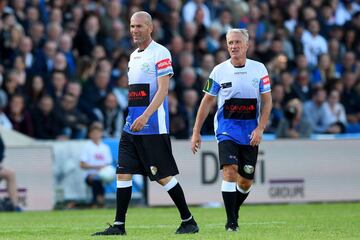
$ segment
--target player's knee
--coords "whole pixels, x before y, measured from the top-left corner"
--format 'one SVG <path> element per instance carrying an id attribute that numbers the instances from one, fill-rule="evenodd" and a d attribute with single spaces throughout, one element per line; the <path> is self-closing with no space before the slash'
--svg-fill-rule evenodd
<path id="1" fill-rule="evenodd" d="M 239 178 L 237 184 L 238 182 L 239 187 L 245 191 L 249 190 L 252 185 L 252 180 L 245 179 L 243 178 Z"/>
<path id="2" fill-rule="evenodd" d="M 3 169 L 2 174 L 2 178 L 6 179 L 8 181 L 14 180 L 15 178 L 15 172 L 13 170 L 9 169 Z"/>
<path id="3" fill-rule="evenodd" d="M 237 175 L 238 174 L 237 171 L 237 166 L 235 165 L 227 165 L 223 166 L 223 176 L 224 180 L 236 181 Z"/>
<path id="4" fill-rule="evenodd" d="M 163 186 L 167 184 L 172 178 L 172 176 L 168 176 L 170 177 L 166 177 L 157 181 L 159 184 Z"/>
<path id="5" fill-rule="evenodd" d="M 132 180 L 132 175 L 130 174 L 117 174 L 117 180 L 120 181 L 128 181 Z"/>

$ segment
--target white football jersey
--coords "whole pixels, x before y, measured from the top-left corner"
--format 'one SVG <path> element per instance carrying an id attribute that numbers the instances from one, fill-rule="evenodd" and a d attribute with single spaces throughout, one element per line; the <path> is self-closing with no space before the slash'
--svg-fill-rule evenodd
<path id="1" fill-rule="evenodd" d="M 218 108 L 215 116 L 214 123 L 215 133 L 218 141 L 232 140 L 240 144 L 250 145 L 250 137 L 251 133 L 257 126 L 260 113 L 261 94 L 271 91 L 270 80 L 264 64 L 250 59 L 246 59 L 245 67 L 237 67 L 233 66 L 229 59 L 215 67 L 211 73 L 207 82 L 204 88 L 204 92 L 217 97 L 217 104 Z"/>
<path id="2" fill-rule="evenodd" d="M 168 75 L 172 76 L 173 74 L 172 64 L 170 52 L 163 46 L 153 41 L 152 41 L 147 48 L 142 51 L 136 50 L 131 54 L 128 66 L 129 90 L 128 96 L 129 104 L 129 111 L 124 128 L 125 131 L 131 134 L 143 135 L 148 134 L 169 134 L 169 125 L 168 102 L 167 97 L 157 110 L 150 117 L 148 122 L 140 132 L 133 132 L 129 129 L 132 124 L 146 109 L 152 100 L 157 91 L 158 87 L 157 78 Z"/>

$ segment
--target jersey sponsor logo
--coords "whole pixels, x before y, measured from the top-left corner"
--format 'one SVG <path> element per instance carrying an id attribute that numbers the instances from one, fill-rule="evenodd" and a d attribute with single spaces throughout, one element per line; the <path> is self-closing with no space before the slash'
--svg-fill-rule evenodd
<path id="1" fill-rule="evenodd" d="M 210 92 L 211 89 L 213 85 L 213 79 L 209 78 L 206 83 L 204 89 L 204 91 L 209 92 Z"/>
<path id="2" fill-rule="evenodd" d="M 166 68 L 171 66 L 171 61 L 168 57 L 167 59 L 164 59 L 160 61 L 157 63 L 156 64 L 157 71 L 158 70 L 166 69 Z"/>
<path id="3" fill-rule="evenodd" d="M 268 75 L 264 76 L 266 77 L 261 78 L 261 81 L 263 82 L 263 86 L 264 85 L 270 84 L 270 79 Z"/>
<path id="4" fill-rule="evenodd" d="M 231 99 L 225 100 L 224 107 L 224 118 L 227 119 L 231 119 L 246 120 L 255 119 L 256 117 L 257 103 L 257 99 L 232 98 Z"/>
<path id="5" fill-rule="evenodd" d="M 221 86 L 222 89 L 228 88 L 232 87 L 232 82 L 225 82 L 227 83 L 222 83 Z"/>
<path id="6" fill-rule="evenodd" d="M 129 91 L 128 95 L 129 105 L 131 107 L 144 106 L 148 106 L 150 101 L 149 90 L 149 84 L 132 84 L 130 85 L 129 86 Z"/>

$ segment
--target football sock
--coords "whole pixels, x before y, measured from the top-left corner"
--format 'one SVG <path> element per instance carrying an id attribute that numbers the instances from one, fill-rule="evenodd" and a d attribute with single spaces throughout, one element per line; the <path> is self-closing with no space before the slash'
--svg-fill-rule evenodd
<path id="1" fill-rule="evenodd" d="M 130 181 L 117 181 L 117 185 L 116 202 L 117 203 L 116 210 L 116 214 L 115 218 L 114 225 L 121 225 L 125 223 L 125 220 L 126 214 L 131 197 L 132 189 L 132 180 L 128 180 Z"/>
<path id="2" fill-rule="evenodd" d="M 178 209 L 182 220 L 186 220 L 191 219 L 191 214 L 188 208 L 185 198 L 184 193 L 180 185 L 177 181 L 175 177 L 173 177 L 167 184 L 163 186 L 164 188 L 168 193 Z"/>
<path id="3" fill-rule="evenodd" d="M 236 190 L 237 195 L 236 200 L 235 212 L 236 218 L 238 218 L 239 210 L 241 206 L 249 194 L 251 188 L 245 191 L 238 185 L 236 185 Z"/>
<path id="4" fill-rule="evenodd" d="M 236 182 L 228 182 L 224 180 L 223 179 L 221 189 L 224 203 L 228 222 L 234 222 L 236 221 L 235 216 L 235 206 L 237 194 L 236 193 Z"/>

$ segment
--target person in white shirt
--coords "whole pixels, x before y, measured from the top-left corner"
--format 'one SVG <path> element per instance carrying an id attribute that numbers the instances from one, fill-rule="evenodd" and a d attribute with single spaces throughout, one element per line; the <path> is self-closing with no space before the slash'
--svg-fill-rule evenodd
<path id="1" fill-rule="evenodd" d="M 339 93 L 336 89 L 333 89 L 329 94 L 328 99 L 324 106 L 324 113 L 325 111 L 323 118 L 324 123 L 327 127 L 326 133 L 330 133 L 334 134 L 338 133 L 342 133 L 345 132 L 346 127 L 347 123 L 346 114 L 344 106 L 339 102 L 340 98 Z"/>
<path id="2" fill-rule="evenodd" d="M 87 184 L 92 188 L 93 196 L 93 206 L 103 207 L 104 203 L 104 196 L 105 194 L 103 182 L 101 180 L 97 175 L 102 168 L 112 164 L 112 157 L 110 147 L 102 142 L 103 127 L 101 123 L 97 122 L 93 122 L 89 128 L 89 133 L 90 141 L 86 143 L 86 144 L 82 151 L 80 158 L 80 167 L 86 171 L 86 176 L 85 180 Z"/>
<path id="3" fill-rule="evenodd" d="M 320 28 L 319 22 L 314 19 L 309 22 L 309 24 L 308 31 L 305 31 L 302 38 L 302 42 L 304 47 L 304 53 L 309 63 L 314 68 L 317 64 L 317 60 L 319 55 L 328 52 L 328 49 L 327 42 L 324 37 L 319 34 Z"/>

